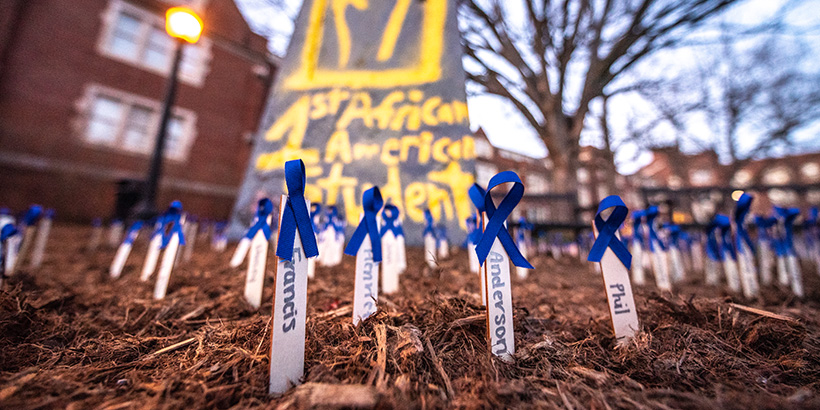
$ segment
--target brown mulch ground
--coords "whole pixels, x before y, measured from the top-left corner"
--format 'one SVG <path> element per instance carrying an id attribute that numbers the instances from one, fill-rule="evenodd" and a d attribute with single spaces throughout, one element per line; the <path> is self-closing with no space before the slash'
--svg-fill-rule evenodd
<path id="1" fill-rule="evenodd" d="M 526 281 L 513 281 L 517 354 L 513 365 L 489 357 L 476 277 L 467 271 L 466 254 L 460 250 L 433 272 L 424 272 L 421 251 L 410 249 L 411 268 L 401 277 L 402 293 L 380 298 L 380 313 L 353 328 L 349 308 L 353 290 L 352 256 L 336 269 L 319 268 L 309 290 L 305 384 L 280 397 L 267 396 L 271 277 L 260 312 L 253 311 L 243 302 L 244 271 L 227 268 L 230 252 L 214 254 L 200 243 L 193 261 L 175 270 L 165 301 L 151 301 L 152 285 L 138 281 L 145 244 L 138 245 L 121 279 L 115 282 L 106 277 L 113 250 L 83 254 L 89 229 L 59 226 L 54 230 L 45 264 L 36 272 L 24 269 L 0 290 L 0 409 L 263 408 L 352 407 L 379 408 L 531 408 L 614 409 L 720 408 L 737 409 L 820 408 L 820 305 L 820 279 L 806 266 L 807 299 L 801 303 L 779 289 L 767 289 L 761 301 L 734 300 L 721 289 L 702 288 L 696 275 L 675 295 L 657 293 L 651 286 L 635 290 L 643 332 L 628 346 L 615 350 L 601 279 L 587 265 L 568 259 L 532 258 L 536 269 Z M 758 315 L 730 306 L 730 301 L 792 317 L 794 321 Z"/>

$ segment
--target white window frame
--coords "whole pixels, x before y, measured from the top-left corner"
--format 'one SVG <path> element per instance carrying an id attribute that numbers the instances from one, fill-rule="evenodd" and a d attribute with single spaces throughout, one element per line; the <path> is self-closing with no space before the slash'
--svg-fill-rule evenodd
<path id="1" fill-rule="evenodd" d="M 146 156 L 151 154 L 154 147 L 153 140 L 146 151 L 127 149 L 122 144 L 124 129 L 129 117 L 132 107 L 138 105 L 152 109 L 152 114 L 148 129 L 148 138 L 155 138 L 159 125 L 162 107 L 162 103 L 160 101 L 97 84 L 87 84 L 83 96 L 75 103 L 78 114 L 74 124 L 74 129 L 84 143 L 97 149 L 106 148 L 122 153 Z M 116 127 L 117 131 L 115 142 L 110 144 L 88 141 L 87 129 L 94 101 L 101 96 L 118 100 L 125 106 L 125 110 Z M 197 136 L 196 126 L 197 118 L 196 113 L 190 110 L 174 106 L 171 111 L 173 116 L 183 118 L 183 130 L 179 149 L 171 151 L 167 146 L 164 155 L 165 159 L 181 162 L 187 161 L 192 146 Z"/>
<path id="2" fill-rule="evenodd" d="M 97 52 L 104 56 L 146 71 L 150 71 L 167 78 L 170 74 L 175 47 L 170 47 L 167 51 L 168 63 L 166 67 L 160 68 L 149 66 L 142 61 L 142 56 L 148 40 L 151 28 L 156 27 L 164 30 L 164 16 L 160 16 L 123 0 L 109 0 L 108 7 L 101 13 L 102 27 L 96 46 Z M 120 13 L 127 13 L 139 18 L 140 26 L 138 41 L 138 51 L 137 56 L 131 58 L 113 54 L 108 47 L 115 30 L 117 18 Z M 180 81 L 191 86 L 202 87 L 209 72 L 212 58 L 212 40 L 204 36 L 195 44 L 185 44 L 184 47 L 199 47 L 199 64 L 193 65 L 197 68 L 193 73 L 180 70 L 178 76 Z"/>

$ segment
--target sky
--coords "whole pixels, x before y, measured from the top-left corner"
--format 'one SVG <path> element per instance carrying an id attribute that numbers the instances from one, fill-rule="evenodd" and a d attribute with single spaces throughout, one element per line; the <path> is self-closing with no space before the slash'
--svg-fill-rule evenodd
<path id="1" fill-rule="evenodd" d="M 511 104 L 500 97 L 488 95 L 469 95 L 468 102 L 472 129 L 483 128 L 494 146 L 541 159 L 548 155 L 546 148 L 535 132 Z M 255 31 L 270 38 L 269 48 L 275 55 L 284 56 L 287 48 L 289 35 L 293 30 L 293 20 L 298 12 L 302 0 L 235 0 Z M 698 47 L 660 51 L 634 68 L 627 77 L 620 79 L 623 83 L 660 71 L 673 72 L 690 68 L 703 56 L 715 52 L 713 46 Z M 644 100 L 635 94 L 622 94 L 610 99 L 608 119 L 613 137 L 616 141 L 627 132 L 629 122 L 654 117 L 653 108 Z M 809 64 L 817 68 L 820 63 L 820 28 L 820 0 L 803 0 L 786 15 L 786 22 L 797 28 L 812 28 L 800 38 L 809 46 Z M 721 16 L 722 21 L 734 25 L 754 26 L 771 18 L 788 0 L 746 0 L 734 6 Z M 615 158 L 617 169 L 624 174 L 632 174 L 651 161 L 653 154 L 633 143 L 620 143 L 617 147 Z M 581 144 L 602 147 L 603 141 L 592 117 L 600 112 L 600 102 L 593 102 L 587 121 L 589 125 L 581 135 Z M 820 149 L 820 119 L 815 125 L 802 131 L 797 137 L 798 142 L 808 150 Z M 652 135 L 661 143 L 668 143 L 674 140 L 674 130 L 660 128 Z M 715 31 L 705 28 L 689 34 L 694 39 L 714 37 Z M 703 133 L 709 132 L 708 125 L 691 120 L 687 127 L 697 133 L 701 128 Z M 753 146 L 755 136 L 751 133 L 740 139 L 742 148 Z M 762 36 L 754 36 L 743 41 L 750 47 L 763 41 Z M 681 148 L 685 151 L 696 151 L 698 147 L 684 144 Z M 279 8 L 271 6 L 272 1 L 280 4 Z"/>

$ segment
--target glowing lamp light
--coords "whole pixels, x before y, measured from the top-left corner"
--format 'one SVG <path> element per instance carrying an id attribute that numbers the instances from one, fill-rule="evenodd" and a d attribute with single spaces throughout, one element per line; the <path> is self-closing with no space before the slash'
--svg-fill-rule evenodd
<path id="1" fill-rule="evenodd" d="M 199 39 L 203 29 L 203 23 L 201 19 L 195 12 L 188 8 L 184 7 L 174 7 L 167 10 L 166 15 L 166 31 L 172 37 L 181 39 L 191 43 L 196 43 Z"/>
<path id="2" fill-rule="evenodd" d="M 731 197 L 734 201 L 738 201 L 744 193 L 744 191 L 740 190 L 736 190 L 732 192 Z"/>

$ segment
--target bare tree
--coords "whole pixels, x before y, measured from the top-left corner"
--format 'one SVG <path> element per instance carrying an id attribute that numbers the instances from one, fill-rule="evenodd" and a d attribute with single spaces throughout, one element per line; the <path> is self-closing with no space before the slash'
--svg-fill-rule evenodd
<path id="1" fill-rule="evenodd" d="M 812 64 L 808 64 L 804 56 L 809 55 L 793 38 L 786 41 L 777 37 L 771 37 L 752 47 L 747 44 L 738 45 L 730 36 L 723 36 L 720 45 L 701 54 L 699 67 L 687 70 L 668 80 L 643 84 L 635 89 L 657 109 L 658 117 L 648 123 L 644 129 L 644 137 L 651 134 L 654 127 L 663 124 L 672 126 L 677 133 L 677 139 L 701 148 L 710 148 L 722 154 L 737 171 L 747 160 L 797 148 L 795 138 L 799 132 L 820 123 L 820 74 Z"/>
<path id="2" fill-rule="evenodd" d="M 554 165 L 553 185 L 574 189 L 580 136 L 591 101 L 603 95 L 606 86 L 655 51 L 678 44 L 691 30 L 737 0 L 521 0 L 524 4 L 499 0 L 464 0 L 460 8 L 464 46 L 468 59 L 465 63 L 469 79 L 482 86 L 485 92 L 500 96 L 511 102 L 536 131 L 545 144 Z"/>

